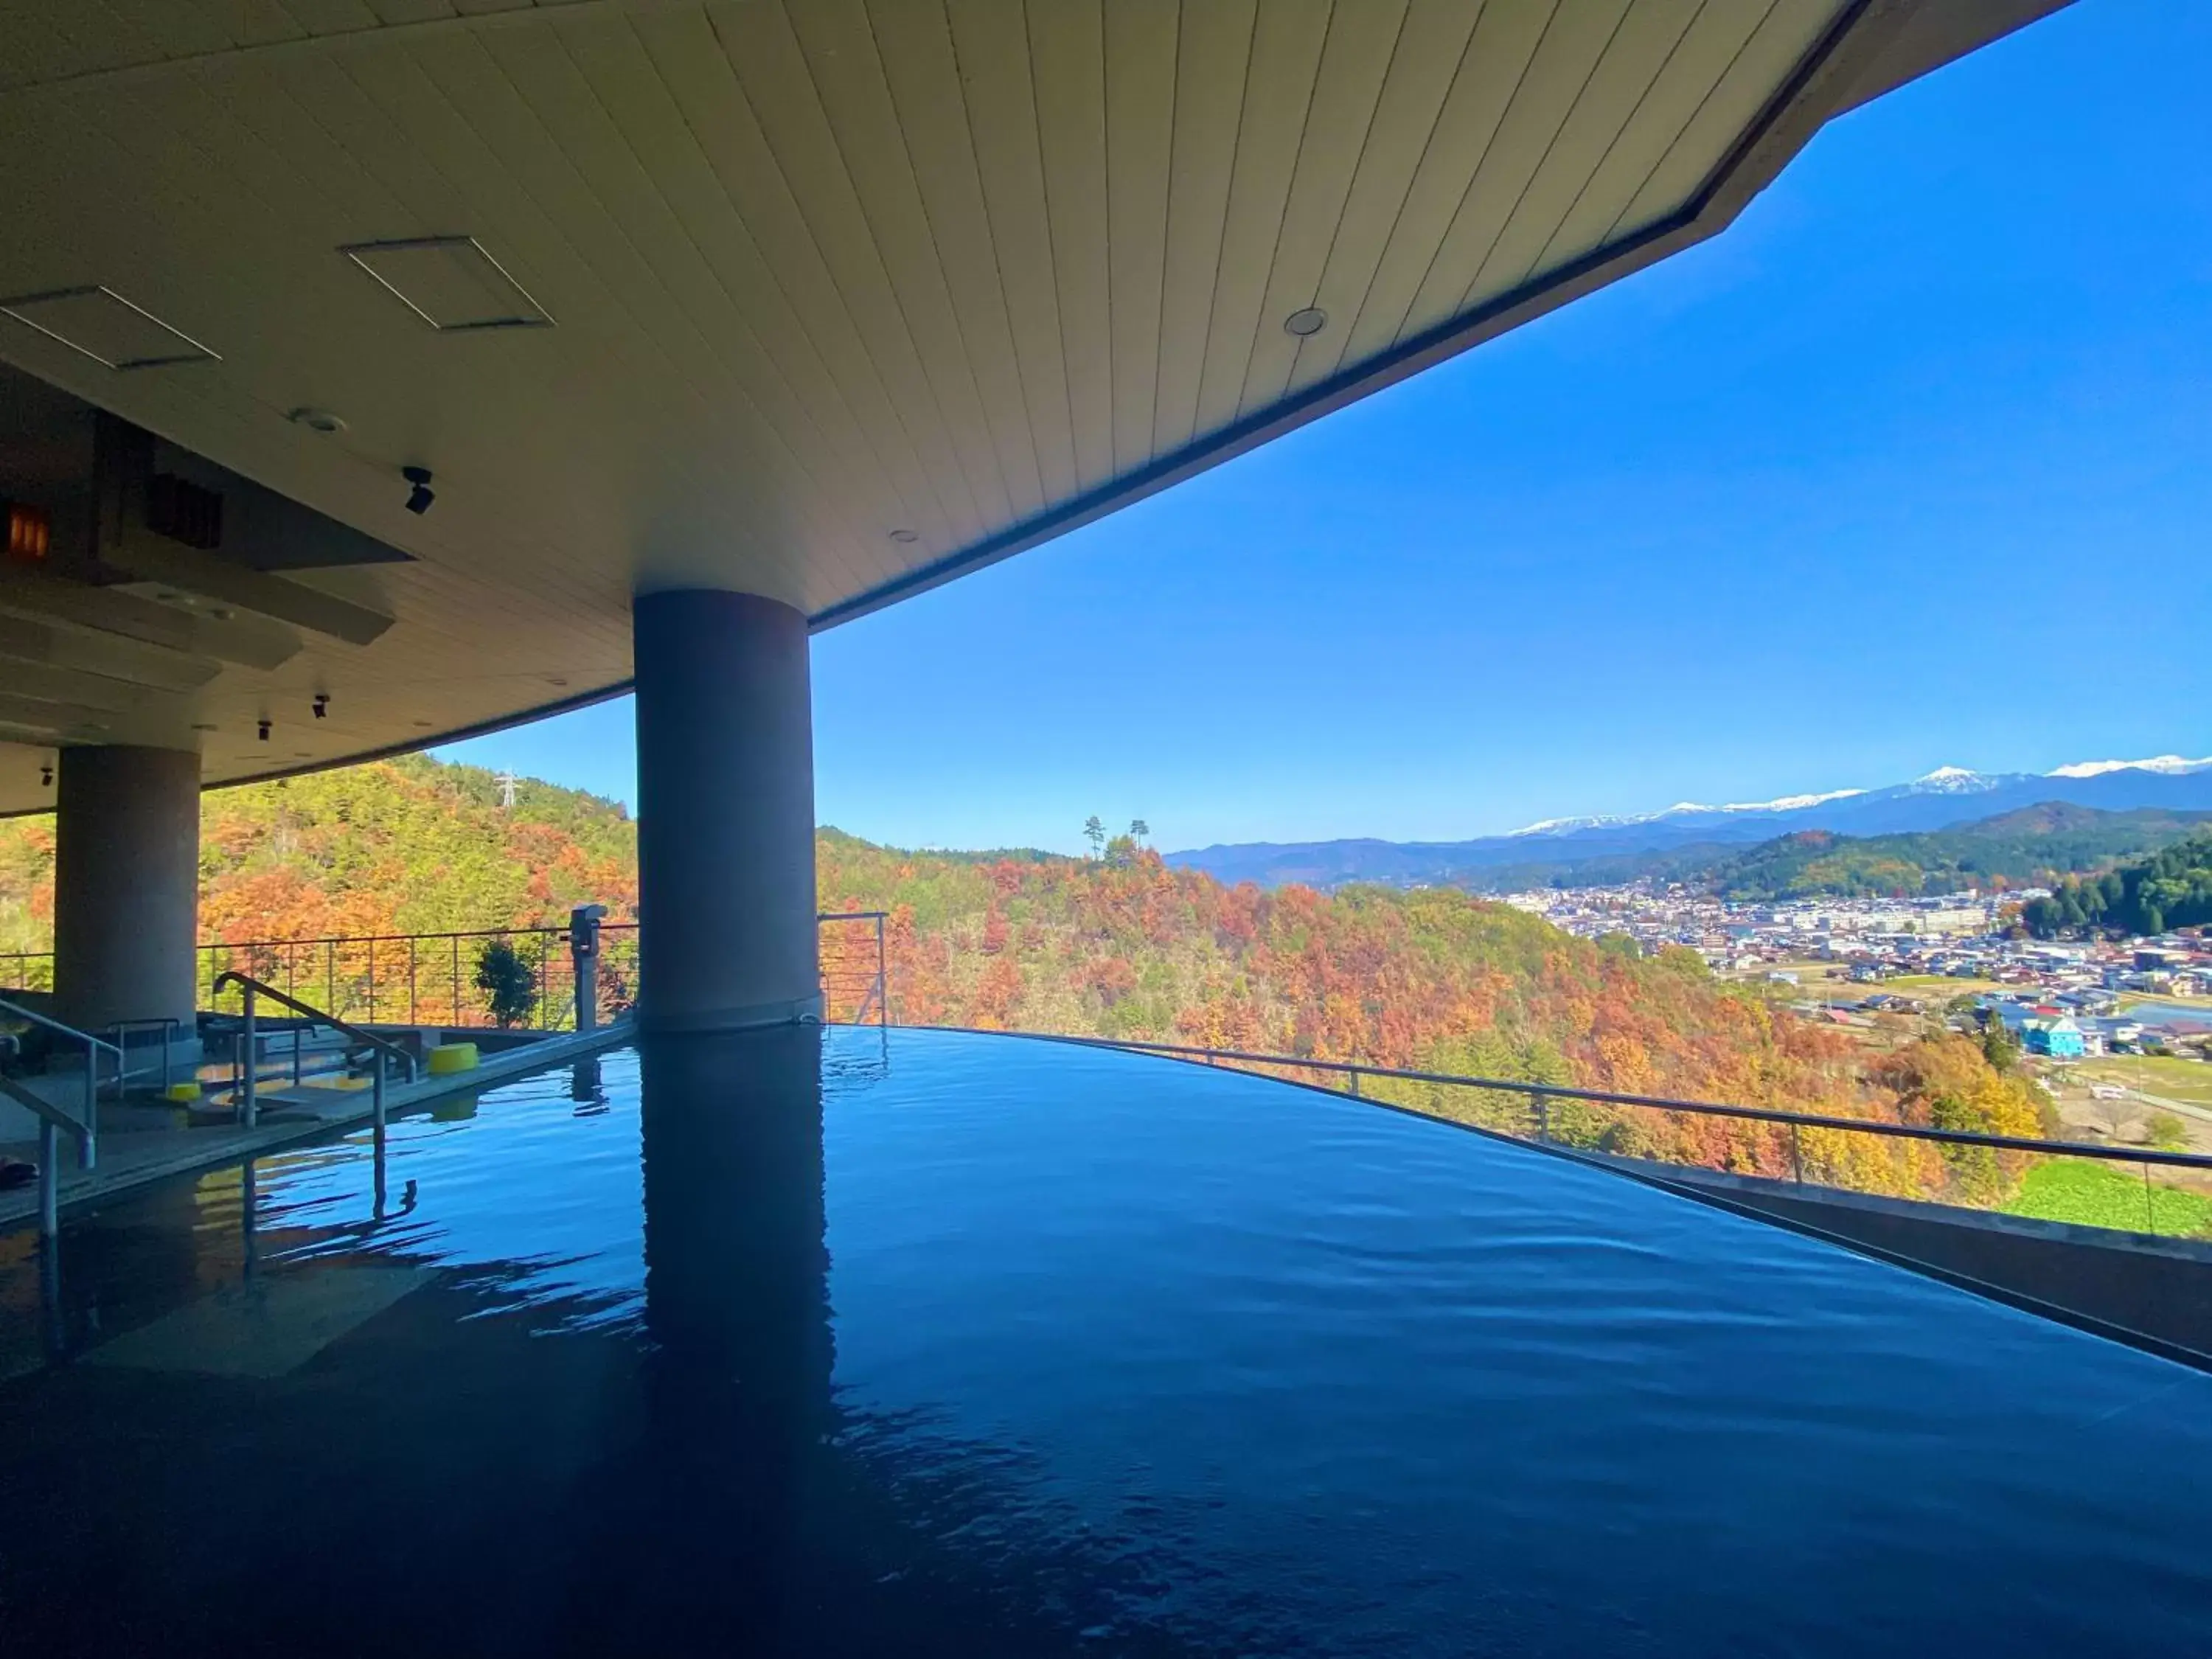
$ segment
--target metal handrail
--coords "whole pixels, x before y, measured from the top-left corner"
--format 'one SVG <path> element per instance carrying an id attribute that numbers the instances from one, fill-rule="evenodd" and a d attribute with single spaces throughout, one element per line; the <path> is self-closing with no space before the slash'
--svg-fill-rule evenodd
<path id="1" fill-rule="evenodd" d="M 1473 1088 L 1539 1098 L 1560 1098 L 1781 1124 L 1794 1127 L 1843 1131 L 1960 1146 L 2212 1171 L 2212 1155 L 2038 1139 L 2016 1136 L 1607 1091 L 1547 1083 L 1491 1079 L 1381 1066 L 1370 1064 L 1123 1039 L 1028 1032 L 990 1032 L 1069 1044 L 1154 1054 L 1212 1063 L 1222 1060 L 1350 1075 L 1355 1081 L 1363 1077 Z M 974 1027 L 923 1027 L 933 1029 L 974 1033 Z"/>
<path id="2" fill-rule="evenodd" d="M 382 1127 L 385 1055 L 397 1056 L 404 1070 L 404 1080 L 411 1083 L 415 1079 L 414 1056 L 403 1046 L 362 1030 L 247 975 L 228 969 L 216 979 L 212 988 L 216 994 L 233 983 L 240 988 L 246 1000 L 242 1036 L 246 1049 L 240 1105 L 241 1122 L 249 1128 L 257 1125 L 258 1055 L 255 1051 L 256 998 L 264 996 L 304 1018 L 373 1050 L 377 1056 L 373 1073 L 374 1115 L 380 1133 Z"/>
<path id="3" fill-rule="evenodd" d="M 100 1087 L 99 1054 L 104 1049 L 116 1056 L 116 1081 L 118 1096 L 122 1091 L 125 1077 L 125 1055 L 121 1047 L 12 1001 L 0 999 L 0 1010 L 86 1045 L 86 1081 L 80 1143 L 81 1166 L 88 1170 L 97 1165 L 99 1091 Z"/>

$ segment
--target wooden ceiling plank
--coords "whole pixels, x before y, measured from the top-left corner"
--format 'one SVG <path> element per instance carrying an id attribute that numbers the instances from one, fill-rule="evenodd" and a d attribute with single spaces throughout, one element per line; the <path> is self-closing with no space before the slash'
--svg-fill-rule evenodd
<path id="1" fill-rule="evenodd" d="M 814 245 L 885 385 L 908 439 L 920 454 L 957 536 L 966 539 L 983 534 L 1004 507 L 985 433 L 956 433 L 939 398 L 860 192 L 851 173 L 807 53 L 782 7 L 719 6 L 712 14 L 720 43 Z"/>
<path id="2" fill-rule="evenodd" d="M 107 713 L 121 713 L 143 704 L 153 693 L 151 689 L 80 670 L 25 661 L 13 657 L 0 647 L 0 690 L 46 702 L 71 703 Z"/>
<path id="3" fill-rule="evenodd" d="M 732 70 L 703 12 L 645 15 L 634 21 L 642 42 L 731 205 L 733 219 L 759 263 L 761 323 L 792 351 L 801 350 L 819 363 L 907 516 L 903 524 L 934 546 L 951 545 L 974 522 L 949 513 L 790 191 Z M 793 371 L 802 382 L 813 378 L 802 363 Z"/>
<path id="4" fill-rule="evenodd" d="M 298 636 L 274 624 L 243 625 L 198 617 L 133 594 L 68 582 L 19 568 L 0 569 L 0 611 L 64 622 L 189 654 L 210 657 L 244 666 L 265 669 L 276 667 L 300 651 Z"/>
<path id="5" fill-rule="evenodd" d="M 140 530 L 101 544 L 101 557 L 137 576 L 234 605 L 357 646 L 370 644 L 392 626 L 393 617 L 329 593 L 220 559 Z"/>
<path id="6" fill-rule="evenodd" d="M 1033 103 L 1036 117 L 1079 489 L 1096 489 L 1111 480 L 1115 469 L 1103 23 L 1099 0 L 1031 0 L 1026 9 Z"/>
<path id="7" fill-rule="evenodd" d="M 1020 380 L 1041 492 L 1047 500 L 1060 501 L 1077 493 L 1077 474 L 1042 163 L 1030 72 L 1026 19 L 1022 0 L 950 0 L 947 12 L 976 171 Z"/>
<path id="8" fill-rule="evenodd" d="M 626 50 L 586 52 L 572 45 L 579 64 L 607 101 L 618 101 L 631 112 L 625 131 L 641 163 L 652 168 L 670 209 L 720 287 L 737 345 L 748 357 L 747 376 L 763 413 L 792 447 L 816 493 L 833 498 L 848 538 L 872 546 L 894 527 L 915 522 L 915 505 L 900 490 L 898 473 L 876 448 L 760 251 L 678 93 L 664 76 L 651 42 L 633 20 Z M 675 15 L 695 37 L 712 45 L 696 13 Z M 618 78 L 623 88 L 617 94 L 608 84 Z"/>
<path id="9" fill-rule="evenodd" d="M 1256 330 L 1261 326 L 1269 274 L 1296 169 L 1307 111 L 1328 30 L 1330 9 L 1328 0 L 1271 0 L 1260 9 L 1247 74 L 1247 86 L 1200 386 L 1195 428 L 1201 434 L 1230 423 L 1240 405 Z"/>
<path id="10" fill-rule="evenodd" d="M 366 0 L 282 0 L 284 9 L 310 35 L 320 37 L 349 33 L 380 27 L 380 21 Z"/>
<path id="11" fill-rule="evenodd" d="M 222 665 L 211 659 L 115 636 L 0 615 L 0 658 L 88 674 L 155 690 L 182 692 L 196 690 L 216 677 Z"/>
<path id="12" fill-rule="evenodd" d="M 1257 0 L 1206 0 L 1183 7 L 1175 82 L 1174 135 L 1162 293 L 1152 449 L 1156 455 L 1182 447 L 1195 435 L 1200 383 L 1217 283 L 1251 46 L 1257 22 Z"/>
<path id="13" fill-rule="evenodd" d="M 77 704 L 48 701 L 0 691 L 0 722 L 25 730 L 52 733 L 58 737 L 94 732 L 104 735 L 110 731 L 114 711 Z"/>
<path id="14" fill-rule="evenodd" d="M 1611 230 L 1615 238 L 1657 220 L 1701 188 L 1781 86 L 1832 28 L 1843 0 L 1816 3 L 1798 0 L 1796 3 L 1777 3 L 1766 13 L 1711 94 L 1688 122 Z"/>
<path id="15" fill-rule="evenodd" d="M 225 9 L 229 34 L 235 47 L 246 48 L 310 38 L 307 32 L 279 0 L 228 0 Z"/>
<path id="16" fill-rule="evenodd" d="M 1484 8 L 1456 0 L 1415 0 L 1407 9 L 1379 101 L 1316 292 L 1315 301 L 1330 319 L 1323 331 L 1300 342 L 1289 384 L 1301 386 L 1328 377 L 1345 363 L 1357 320 L 1363 315 L 1379 264 L 1397 236 L 1425 158 L 1434 145 Z"/>
<path id="17" fill-rule="evenodd" d="M 1030 518 L 1046 504 L 1042 475 L 1001 275 L 1003 266 L 983 194 L 961 64 L 955 55 L 951 26 L 941 5 L 924 0 L 878 0 L 867 12 L 878 64 L 885 79 L 921 212 L 924 230 L 983 414 L 1013 517 Z"/>
<path id="18" fill-rule="evenodd" d="M 447 92 L 411 54 L 362 49 L 332 58 L 330 74 L 308 82 L 317 124 L 328 126 L 364 181 L 373 180 L 390 206 L 363 198 L 353 212 L 354 236 L 385 224 L 418 233 L 428 227 L 471 226 L 553 294 L 589 313 L 568 324 L 568 353 L 494 352 L 480 368 L 535 380 L 507 392 L 538 417 L 492 435 L 507 476 L 526 475 L 544 507 L 515 548 L 520 562 L 537 567 L 529 591 L 544 592 L 547 525 L 559 525 L 583 551 L 611 532 L 601 525 L 628 505 L 626 494 L 609 488 L 608 472 L 634 466 L 640 483 L 648 476 L 686 494 L 703 489 L 703 479 L 654 430 L 668 416 L 669 387 L 704 414 L 690 374 L 641 331 L 635 336 L 671 372 L 659 398 L 652 397 L 635 353 L 624 353 L 620 326 L 630 315 L 614 284 L 622 280 L 574 244 L 471 128 Z M 379 304 L 373 315 L 390 334 L 390 357 L 402 362 L 441 346 L 393 305 Z M 604 435 L 610 428 L 623 435 L 612 458 Z M 402 394 L 415 375 L 389 388 Z"/>
<path id="19" fill-rule="evenodd" d="M 935 410 L 986 525 L 994 528 L 1012 520 L 1015 499 L 971 364 L 971 353 L 991 343 L 967 339 L 947 285 L 945 264 L 918 185 L 905 132 L 862 0 L 804 0 L 786 7 L 838 166 L 860 212 L 906 337 L 920 365 Z M 957 82 L 948 76 L 921 102 L 921 118 L 951 124 L 958 107 Z M 946 141 L 964 143 L 964 125 Z"/>
<path id="20" fill-rule="evenodd" d="M 1579 89 L 1587 82 L 1632 0 L 1562 0 L 1548 15 L 1545 29 L 1408 312 L 1404 328 L 1414 333 L 1460 313 L 1473 283 L 1547 154 Z"/>
<path id="21" fill-rule="evenodd" d="M 571 158 L 550 142 L 543 120 L 499 63 L 465 30 L 411 38 L 408 55 L 443 111 L 425 110 L 404 82 L 396 88 L 417 121 L 453 121 L 460 135 L 440 149 L 451 170 L 471 169 L 470 191 L 480 216 L 495 217 L 498 196 L 534 210 L 532 245 L 563 266 L 579 258 L 593 271 L 609 305 L 605 316 L 576 316 L 565 325 L 605 340 L 611 391 L 635 392 L 636 425 L 621 437 L 618 451 L 571 448 L 587 465 L 611 532 L 621 537 L 625 558 L 666 550 L 687 556 L 695 550 L 761 572 L 757 590 L 774 594 L 785 556 L 769 522 L 720 507 L 731 493 L 702 451 L 701 433 L 714 429 L 718 386 L 705 369 L 696 338 L 675 344 L 641 318 L 669 310 L 665 289 L 638 249 L 606 216 Z M 658 384 L 681 397 L 653 399 L 642 364 L 657 358 L 667 377 Z M 578 412 L 573 444 L 607 437 L 606 428 Z M 636 510 L 648 501 L 658 522 L 641 522 Z M 363 69 L 384 54 L 362 52 Z"/>
<path id="22" fill-rule="evenodd" d="M 457 15 L 450 0 L 369 0 L 381 23 L 386 26 L 442 20 Z"/>
<path id="23" fill-rule="evenodd" d="M 742 301 L 700 241 L 728 224 L 730 212 L 636 36 L 623 19 L 593 15 L 544 33 L 565 49 L 562 60 L 542 60 L 531 84 L 559 87 L 559 110 L 548 95 L 533 100 L 565 146 L 588 163 L 592 191 L 678 302 L 716 367 L 715 429 L 699 434 L 756 495 L 788 565 L 801 554 L 817 555 L 830 571 L 842 564 L 844 549 L 883 535 L 882 509 L 869 507 L 870 487 L 837 488 L 847 465 L 758 337 Z M 507 31 L 518 43 L 540 31 Z"/>
<path id="24" fill-rule="evenodd" d="M 1543 253 L 1638 109 L 1692 23 L 1702 0 L 1635 0 L 1576 97 L 1465 297 L 1466 307 L 1524 286 L 1535 275 Z"/>
<path id="25" fill-rule="evenodd" d="M 1297 311 L 1323 305 L 1321 286 L 1357 173 L 1373 133 L 1382 94 L 1402 35 L 1407 9 L 1402 0 L 1370 0 L 1366 5 L 1338 7 L 1334 13 L 1301 137 L 1297 167 L 1270 270 L 1240 400 L 1240 412 L 1249 413 L 1279 400 L 1288 385 L 1306 341 L 1286 331 L 1284 320 Z"/>
<path id="26" fill-rule="evenodd" d="M 1117 472 L 1133 471 L 1152 458 L 1170 191 L 1173 161 L 1181 7 L 1177 0 L 1112 0 L 1103 12 L 1108 227 L 1108 270 L 1113 459 Z"/>
<path id="27" fill-rule="evenodd" d="M 1630 112 L 1601 162 L 1592 170 L 1577 198 L 1529 268 L 1531 272 L 1555 269 L 1605 246 L 1626 208 L 1641 191 L 1654 169 L 1715 89 L 1750 37 L 1765 7 L 1705 0 Z"/>
<path id="28" fill-rule="evenodd" d="M 1376 356 L 1400 339 L 1410 308 L 1471 189 L 1550 20 L 1550 1 L 1490 0 L 1478 15 L 1427 146 L 1419 160 L 1392 229 L 1376 262 L 1355 315 L 1347 318 L 1340 349 L 1341 362 L 1357 362 Z"/>
<path id="29" fill-rule="evenodd" d="M 534 172 L 532 187 L 569 233 L 600 241 L 656 289 L 661 303 L 651 310 L 634 307 L 632 314 L 671 362 L 687 362 L 704 420 L 668 434 L 667 442 L 701 468 L 704 485 L 690 512 L 726 516 L 739 532 L 720 546 L 700 547 L 678 516 L 645 556 L 680 562 L 685 579 L 710 576 L 770 595 L 795 598 L 800 584 L 797 550 L 817 539 L 814 515 L 820 508 L 799 479 L 778 474 L 788 455 L 745 401 L 732 406 L 732 369 L 701 309 L 729 310 L 727 299 L 666 210 L 615 122 L 577 70 L 558 33 L 550 28 L 507 28 L 453 39 L 473 41 L 497 73 L 479 77 L 505 105 L 504 133 L 514 165 Z M 749 415 L 743 447 L 732 456 L 732 415 Z M 594 15 L 586 22 L 620 28 L 620 20 Z"/>

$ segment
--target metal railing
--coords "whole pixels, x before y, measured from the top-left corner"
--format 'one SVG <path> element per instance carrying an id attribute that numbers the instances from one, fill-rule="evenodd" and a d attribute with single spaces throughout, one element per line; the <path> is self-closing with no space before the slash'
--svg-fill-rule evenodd
<path id="1" fill-rule="evenodd" d="M 75 1043 L 82 1043 L 85 1049 L 82 1152 L 82 1164 L 88 1170 L 95 1166 L 97 1153 L 99 1095 L 101 1086 L 100 1056 L 104 1052 L 115 1056 L 115 1083 L 119 1094 L 125 1076 L 125 1054 L 121 1046 L 12 1001 L 0 1000 L 0 1014 L 26 1021 Z M 42 1157 L 42 1163 L 51 1163 L 52 1159 Z"/>
<path id="2" fill-rule="evenodd" d="M 228 975 L 244 974 L 297 997 L 318 996 L 331 1016 L 362 1023 L 468 1028 L 498 1026 L 491 992 L 483 981 L 483 953 L 495 940 L 507 943 L 529 975 L 528 1007 L 510 1024 L 526 1030 L 574 1030 L 576 984 L 567 925 L 425 933 L 214 942 L 198 946 L 204 1007 L 216 1008 Z M 618 1017 L 635 1006 L 638 982 L 637 925 L 602 922 L 595 998 L 599 1024 Z"/>
<path id="3" fill-rule="evenodd" d="M 2037 1211 L 2015 1207 L 2033 1170 L 2069 1160 L 2088 1166 L 2141 1173 L 2142 1208 L 2111 1188 L 2087 1195 L 2102 1215 L 2081 1224 L 2169 1237 L 2212 1237 L 2212 1156 L 2149 1147 L 2081 1143 L 1587 1089 L 1561 1084 L 1432 1073 L 1363 1063 L 1124 1039 L 1010 1033 L 1077 1045 L 1133 1051 L 1271 1076 L 1425 1116 L 1463 1123 L 1498 1134 L 1595 1157 L 1784 1181 L 1797 1185 L 2029 1215 Z M 1689 1126 L 1741 1125 L 1745 1133 L 1723 1136 L 1682 1133 Z M 2179 1178 L 2154 1182 L 2154 1169 Z"/>
<path id="4" fill-rule="evenodd" d="M 250 977 L 299 999 L 316 998 L 331 1017 L 362 1023 L 484 1029 L 498 1025 L 489 989 L 478 979 L 484 949 L 496 940 L 507 942 L 530 975 L 529 1005 L 515 1028 L 554 1032 L 576 1029 L 576 981 L 566 924 L 426 933 L 215 941 L 198 945 L 199 1006 L 219 1012 L 229 975 Z M 889 1024 L 885 911 L 821 912 L 821 980 L 825 1019 L 843 1024 Z M 603 1024 L 634 1008 L 640 989 L 639 933 L 636 922 L 601 922 L 595 981 L 595 1024 Z M 52 952 L 0 951 L 0 965 L 22 989 L 52 988 Z"/>
<path id="5" fill-rule="evenodd" d="M 885 926 L 888 913 L 881 911 L 821 913 L 817 915 L 820 972 L 824 1023 L 890 1025 Z"/>
<path id="6" fill-rule="evenodd" d="M 324 1026 L 356 1048 L 370 1054 L 373 1120 L 380 1136 L 384 1127 L 386 1057 L 398 1060 L 407 1082 L 414 1080 L 414 1055 L 401 1045 L 365 1030 L 249 975 L 231 971 L 222 975 L 213 989 L 218 994 L 228 986 L 237 986 L 243 1003 L 242 1028 L 237 1035 L 243 1056 L 239 1070 L 241 1079 L 236 1096 L 241 1127 L 257 1127 L 259 1063 L 258 1022 L 259 1000 L 264 997 L 312 1024 Z M 298 1077 L 295 1053 L 295 1079 Z"/>

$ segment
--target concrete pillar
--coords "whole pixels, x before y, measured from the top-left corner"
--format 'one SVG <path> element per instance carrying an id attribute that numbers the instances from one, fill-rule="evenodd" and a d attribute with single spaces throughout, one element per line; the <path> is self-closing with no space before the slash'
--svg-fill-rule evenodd
<path id="1" fill-rule="evenodd" d="M 639 595 L 634 606 L 641 902 L 641 1018 L 647 1029 L 671 1032 L 732 1030 L 821 1017 L 817 945 L 811 702 L 806 618 L 796 609 L 759 596 L 696 588 Z"/>
<path id="2" fill-rule="evenodd" d="M 118 1020 L 174 1017 L 190 1037 L 196 1008 L 200 757 L 186 751 L 119 745 L 64 749 L 58 763 L 55 902 L 55 979 L 58 1018 L 81 1029 L 98 1031 Z"/>

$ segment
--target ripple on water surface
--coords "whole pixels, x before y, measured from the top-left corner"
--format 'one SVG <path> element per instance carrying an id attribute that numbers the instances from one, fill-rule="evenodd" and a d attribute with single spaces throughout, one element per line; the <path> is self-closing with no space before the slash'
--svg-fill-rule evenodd
<path id="1" fill-rule="evenodd" d="M 823 1328 L 820 1447 L 793 1462 L 822 1554 L 894 1516 L 872 1585 L 976 1586 L 988 1618 L 1021 1612 L 1029 1650 L 1054 1631 L 1084 1650 L 1300 1653 L 2189 1652 L 2207 1607 L 2212 1380 L 1801 1237 L 1516 1146 L 1234 1073 L 1042 1042 L 908 1032 L 830 1036 L 812 1229 L 813 1322 Z M 741 1213 L 678 1236 L 665 1225 L 671 1171 L 641 1152 L 641 1069 L 632 1053 L 513 1085 L 392 1131 L 385 1220 L 365 1223 L 368 1173 L 359 1139 L 263 1161 L 252 1194 L 262 1270 L 280 1276 L 402 1263 L 469 1293 L 446 1305 L 413 1296 L 331 1345 L 301 1376 L 440 1364 L 472 1322 L 523 1321 L 545 1357 L 604 1349 L 602 1394 L 633 1402 L 562 1453 L 599 1470 L 598 1508 L 645 1503 L 637 1449 L 672 1422 L 708 1441 L 726 1429 L 653 1368 L 672 1339 L 655 1301 L 742 1299 L 761 1291 L 750 1262 L 687 1261 L 697 1237 L 745 1238 Z M 204 1180 L 191 1206 L 118 1204 L 67 1243 L 116 1266 L 170 1226 L 193 1230 L 202 1285 L 230 1270 L 246 1189 Z M 521 1523 L 493 1486 L 451 1487 L 447 1503 L 488 1529 Z M 655 1097 L 653 1110 L 743 1111 L 744 1102 Z M 158 1315 L 117 1291 L 106 1310 L 112 1328 Z"/>

